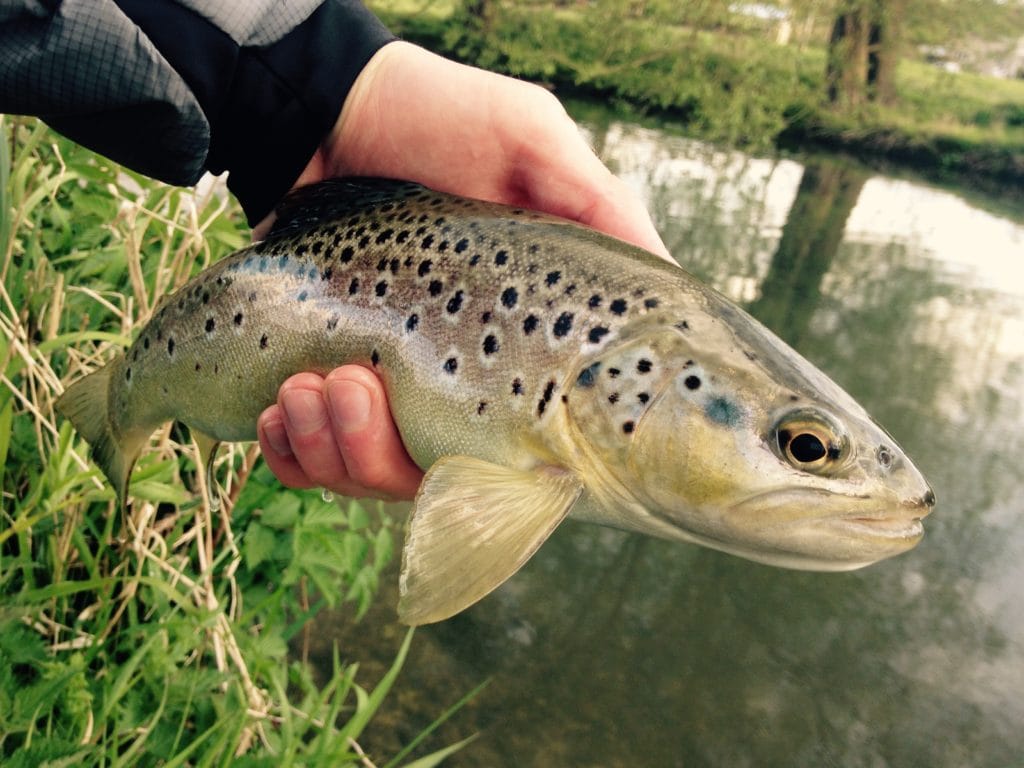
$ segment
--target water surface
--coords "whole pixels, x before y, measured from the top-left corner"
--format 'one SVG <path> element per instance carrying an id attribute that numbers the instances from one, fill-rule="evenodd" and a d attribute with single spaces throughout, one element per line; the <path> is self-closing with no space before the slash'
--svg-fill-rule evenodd
<path id="1" fill-rule="evenodd" d="M 380 754 L 392 752 L 484 678 L 492 683 L 430 741 L 436 747 L 479 731 L 480 737 L 446 765 L 461 766 L 997 766 L 1024 764 L 1024 205 L 886 177 L 836 158 L 764 159 L 729 152 L 587 110 L 585 128 L 602 158 L 644 195 L 669 248 L 681 264 L 747 308 L 853 394 L 890 431 L 931 481 L 939 501 L 917 550 L 861 571 L 841 575 L 782 571 L 699 548 L 573 523 L 566 523 L 516 577 L 483 602 L 447 622 L 420 630 L 399 684 L 363 745 Z M 330 643 L 339 642 L 344 657 L 363 660 L 363 681 L 371 680 L 390 659 L 404 631 L 394 622 L 395 576 L 366 621 L 352 628 L 346 615 L 317 629 L 318 651 L 329 664 Z"/>

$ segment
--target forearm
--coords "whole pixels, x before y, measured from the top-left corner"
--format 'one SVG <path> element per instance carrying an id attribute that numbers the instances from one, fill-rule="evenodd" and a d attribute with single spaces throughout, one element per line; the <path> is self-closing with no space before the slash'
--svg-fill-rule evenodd
<path id="1" fill-rule="evenodd" d="M 234 4 L 191 0 L 68 0 L 45 7 L 29 0 L 0 0 L 0 111 L 37 115 L 76 141 L 148 175 L 176 184 L 191 184 L 205 171 L 230 171 L 229 182 L 252 222 L 259 220 L 290 187 L 336 119 L 349 89 L 366 62 L 391 36 L 357 0 L 269 0 Z"/>

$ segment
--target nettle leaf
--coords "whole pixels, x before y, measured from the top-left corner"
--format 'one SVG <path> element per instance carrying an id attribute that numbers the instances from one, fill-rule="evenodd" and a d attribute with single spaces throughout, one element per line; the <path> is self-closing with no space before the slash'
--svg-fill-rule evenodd
<path id="1" fill-rule="evenodd" d="M 346 525 L 348 517 L 344 511 L 334 503 L 328 503 L 318 502 L 308 502 L 305 506 L 305 511 L 303 517 L 303 526 L 312 527 L 316 526 L 333 528 Z"/>
<path id="2" fill-rule="evenodd" d="M 300 518 L 302 503 L 301 497 L 292 493 L 279 493 L 264 507 L 261 517 L 261 523 L 272 528 L 285 529 L 293 528 Z"/>
<path id="3" fill-rule="evenodd" d="M 278 534 L 257 522 L 252 522 L 247 528 L 243 542 L 243 553 L 247 567 L 251 570 L 255 569 L 262 563 L 272 557 L 278 542 Z"/>

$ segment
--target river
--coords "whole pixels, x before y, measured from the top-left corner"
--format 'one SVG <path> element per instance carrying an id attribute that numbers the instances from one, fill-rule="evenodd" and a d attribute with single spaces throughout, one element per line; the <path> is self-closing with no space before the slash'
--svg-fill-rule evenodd
<path id="1" fill-rule="evenodd" d="M 651 766 L 1024 766 L 1024 201 L 950 189 L 884 175 L 836 157 L 758 158 L 721 150 L 583 105 L 572 108 L 604 161 L 643 194 L 672 253 L 683 266 L 740 303 L 851 392 L 896 438 L 932 483 L 938 500 L 921 545 L 909 553 L 854 573 L 818 574 L 772 569 L 708 550 L 569 522 L 561 527 L 522 571 L 494 594 L 454 619 L 418 631 L 405 670 L 363 743 L 374 755 L 390 754 L 485 678 L 490 684 L 428 740 L 431 749 L 479 732 L 479 737 L 445 765 L 497 768 Z M 339 643 L 343 658 L 362 661 L 362 682 L 371 683 L 390 660 L 404 631 L 393 619 L 397 577 L 392 573 L 368 617 L 353 627 L 349 611 L 323 618 L 312 653 L 329 665 L 331 643 Z"/>

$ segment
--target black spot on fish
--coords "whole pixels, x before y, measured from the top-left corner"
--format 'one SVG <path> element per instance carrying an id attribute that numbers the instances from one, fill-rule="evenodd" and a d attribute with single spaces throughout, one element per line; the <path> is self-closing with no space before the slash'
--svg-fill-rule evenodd
<path id="1" fill-rule="evenodd" d="M 486 311 L 481 314 L 481 324 L 485 324 L 489 323 L 492 317 L 492 313 L 490 311 Z"/>
<path id="2" fill-rule="evenodd" d="M 410 332 L 415 331 L 418 325 L 419 321 L 418 315 L 414 313 L 410 315 L 407 319 L 405 324 L 406 330 Z"/>
<path id="3" fill-rule="evenodd" d="M 386 280 L 380 280 L 375 286 L 375 292 L 378 297 L 382 297 L 386 295 L 388 284 Z"/>
<path id="4" fill-rule="evenodd" d="M 684 320 L 680 322 L 675 324 L 675 327 L 680 330 L 689 330 L 690 326 L 689 327 L 688 321 Z"/>
<path id="5" fill-rule="evenodd" d="M 654 298 L 645 299 L 644 304 L 645 308 L 649 309 L 653 309 L 657 307 L 659 303 L 658 299 Z"/>
<path id="6" fill-rule="evenodd" d="M 350 246 L 345 246 L 342 250 L 339 259 L 342 263 L 347 263 L 351 261 L 354 255 L 354 249 Z"/>
<path id="7" fill-rule="evenodd" d="M 560 271 L 555 270 L 548 273 L 545 278 L 545 282 L 548 287 L 550 287 L 558 283 L 561 277 Z"/>
<path id="8" fill-rule="evenodd" d="M 215 327 L 215 318 L 209 316 L 205 323 L 205 329 L 206 333 L 212 333 Z"/>
<path id="9" fill-rule="evenodd" d="M 393 275 L 397 275 L 400 267 L 400 263 L 397 258 L 390 260 L 389 265 L 390 270 Z"/>
<path id="10" fill-rule="evenodd" d="M 328 267 L 322 272 L 321 279 L 324 281 L 329 281 L 333 274 L 333 267 Z"/>
<path id="11" fill-rule="evenodd" d="M 130 367 L 127 367 L 125 375 L 126 381 L 130 382 L 131 380 L 132 371 Z"/>
<path id="12" fill-rule="evenodd" d="M 443 288 L 443 283 L 439 280 L 433 280 L 429 283 L 428 290 L 430 295 L 436 297 L 442 292 Z"/>
<path id="13" fill-rule="evenodd" d="M 594 386 L 597 374 L 601 366 L 601 362 L 596 362 L 581 371 L 576 381 L 576 385 L 582 388 L 589 388 Z"/>
<path id="14" fill-rule="evenodd" d="M 648 403 L 650 399 L 650 395 L 646 392 L 642 392 L 637 395 L 639 403 L 644 404 Z"/>
<path id="15" fill-rule="evenodd" d="M 297 256 L 301 256 L 305 255 L 308 250 L 308 246 L 303 243 L 296 246 L 295 252 Z"/>
<path id="16" fill-rule="evenodd" d="M 633 421 L 627 421 L 622 424 L 622 429 L 624 433 L 629 434 L 633 432 L 635 428 L 635 425 Z"/>
<path id="17" fill-rule="evenodd" d="M 531 244 L 528 250 L 530 254 L 535 254 L 539 251 L 540 247 L 538 244 Z"/>
<path id="18" fill-rule="evenodd" d="M 175 347 L 175 342 L 173 337 L 170 337 L 167 342 L 167 351 L 169 356 L 173 356 L 174 351 Z"/>
<path id="19" fill-rule="evenodd" d="M 324 243 L 318 240 L 313 243 L 310 248 L 312 254 L 316 255 L 320 254 L 323 248 Z"/>
<path id="20" fill-rule="evenodd" d="M 376 240 L 376 244 L 381 244 L 387 242 L 394 234 L 394 230 L 389 228 L 382 231 L 377 235 Z"/>
<path id="21" fill-rule="evenodd" d="M 508 309 L 514 308 L 518 300 L 518 292 L 515 287 L 508 287 L 501 293 L 501 303 Z"/>
<path id="22" fill-rule="evenodd" d="M 249 293 L 248 297 L 248 301 L 251 302 L 255 302 L 257 298 L 257 295 L 255 291 Z"/>
<path id="23" fill-rule="evenodd" d="M 599 343 L 602 338 L 609 333 L 609 329 L 602 326 L 596 326 L 589 331 L 588 340 L 592 343 Z"/>
<path id="24" fill-rule="evenodd" d="M 482 345 L 483 351 L 486 355 L 490 355 L 496 353 L 500 347 L 498 340 L 493 334 L 489 334 L 485 338 Z"/>
<path id="25" fill-rule="evenodd" d="M 523 320 L 523 328 L 524 334 L 528 335 L 534 332 L 538 326 L 539 320 L 535 315 L 531 314 Z"/>
<path id="26" fill-rule="evenodd" d="M 524 391 L 523 385 L 521 379 L 517 378 L 512 381 L 512 393 L 517 396 L 522 395 Z"/>
<path id="27" fill-rule="evenodd" d="M 443 240 L 438 246 L 438 251 L 440 252 L 444 252 L 447 250 L 449 243 L 447 240 Z"/>
<path id="28" fill-rule="evenodd" d="M 538 400 L 537 413 L 538 417 L 542 416 L 545 411 L 547 405 L 547 401 L 543 399 Z"/>
<path id="29" fill-rule="evenodd" d="M 219 364 L 216 364 L 215 362 L 214 369 L 214 374 L 218 374 L 219 372 Z"/>
<path id="30" fill-rule="evenodd" d="M 469 261 L 469 266 L 476 266 L 479 262 L 481 258 L 481 254 L 474 254 Z"/>
<path id="31" fill-rule="evenodd" d="M 487 407 L 487 401 L 479 401 L 477 408 L 477 414 L 482 415 L 485 411 Z"/>
<path id="32" fill-rule="evenodd" d="M 612 301 L 609 308 L 612 313 L 618 316 L 623 315 L 626 311 L 628 306 L 626 301 L 620 298 Z"/>
<path id="33" fill-rule="evenodd" d="M 297 298 L 299 302 L 305 302 L 308 297 L 308 292 L 304 290 L 298 294 Z"/>
<path id="34" fill-rule="evenodd" d="M 799 400 L 799 396 L 795 394 L 791 394 L 788 399 L 792 402 L 795 402 Z"/>
<path id="35" fill-rule="evenodd" d="M 547 384 L 543 393 L 543 400 L 546 402 L 550 401 L 554 391 L 556 384 L 554 380 L 549 380 Z"/>
<path id="36" fill-rule="evenodd" d="M 364 236 L 359 239 L 358 246 L 361 249 L 366 249 L 370 242 L 370 236 Z"/>
<path id="37" fill-rule="evenodd" d="M 694 375 L 690 375 L 683 381 L 686 387 L 691 390 L 697 390 L 701 385 L 701 380 L 698 376 Z"/>
<path id="38" fill-rule="evenodd" d="M 508 255 L 505 250 L 500 250 L 495 254 L 494 261 L 495 265 L 500 266 L 507 264 Z"/>
<path id="39" fill-rule="evenodd" d="M 554 336 L 560 338 L 565 336 L 572 330 L 573 314 L 568 312 L 563 312 L 554 323 L 553 328 Z"/>
<path id="40" fill-rule="evenodd" d="M 469 246 L 469 240 L 466 238 L 462 238 L 456 243 L 455 248 L 455 252 L 460 254 L 467 250 Z"/>
<path id="41" fill-rule="evenodd" d="M 380 360 L 380 356 L 377 350 L 373 349 L 371 353 L 371 363 L 373 366 L 377 366 Z"/>
<path id="42" fill-rule="evenodd" d="M 353 295 L 357 293 L 359 289 L 360 282 L 358 277 L 353 277 L 350 283 L 348 290 L 349 295 Z"/>
<path id="43" fill-rule="evenodd" d="M 744 349 L 744 354 L 747 359 L 751 361 L 757 361 L 757 355 L 750 351 Z"/>
<path id="44" fill-rule="evenodd" d="M 429 259 L 425 259 L 419 264 L 417 272 L 420 277 L 424 277 L 430 272 L 432 265 L 432 261 Z"/>
<path id="45" fill-rule="evenodd" d="M 201 370 L 201 363 L 197 361 L 195 364 L 194 369 L 197 372 Z"/>
<path id="46" fill-rule="evenodd" d="M 650 372 L 652 368 L 652 361 L 643 358 L 638 361 L 637 366 L 637 371 L 642 374 Z"/>
<path id="47" fill-rule="evenodd" d="M 267 334 L 263 334 L 260 339 L 259 344 L 260 350 L 268 348 L 268 338 Z"/>
<path id="48" fill-rule="evenodd" d="M 434 239 L 433 234 L 429 234 L 421 241 L 421 249 L 429 249 L 433 245 Z"/>
<path id="49" fill-rule="evenodd" d="M 337 326 L 340 319 L 339 315 L 334 315 L 328 319 L 326 326 L 328 331 L 332 331 L 336 329 Z"/>
<path id="50" fill-rule="evenodd" d="M 405 242 L 410 236 L 410 231 L 403 229 L 397 234 L 396 239 L 396 244 L 401 244 Z M 399 220 L 404 220 L 401 216 Z"/>
<path id="51" fill-rule="evenodd" d="M 608 402 L 612 404 L 616 404 L 620 398 L 620 394 L 617 392 L 612 392 L 608 397 Z"/>
<path id="52" fill-rule="evenodd" d="M 382 272 L 386 270 L 388 265 L 388 261 L 386 257 L 381 257 L 376 265 L 376 269 L 378 272 Z"/>
<path id="53" fill-rule="evenodd" d="M 139 355 L 139 351 L 137 347 L 133 349 L 132 354 L 132 362 L 137 362 Z"/>
<path id="54" fill-rule="evenodd" d="M 143 340 L 143 345 L 144 349 L 148 350 L 150 346 L 150 341 L 148 337 L 144 337 Z"/>
<path id="55" fill-rule="evenodd" d="M 460 310 L 462 305 L 464 292 L 461 290 L 457 290 L 455 294 L 447 301 L 446 309 L 449 314 L 455 314 Z"/>
<path id="56" fill-rule="evenodd" d="M 201 300 L 204 305 L 208 304 L 210 299 L 210 293 L 207 291 L 203 291 Z"/>
<path id="57" fill-rule="evenodd" d="M 458 364 L 457 358 L 453 357 L 446 360 L 443 366 L 444 371 L 449 374 L 453 374 L 457 371 Z"/>
<path id="58" fill-rule="evenodd" d="M 621 372 L 619 368 L 612 367 L 608 369 L 609 376 L 612 378 L 615 378 L 619 376 Z"/>

